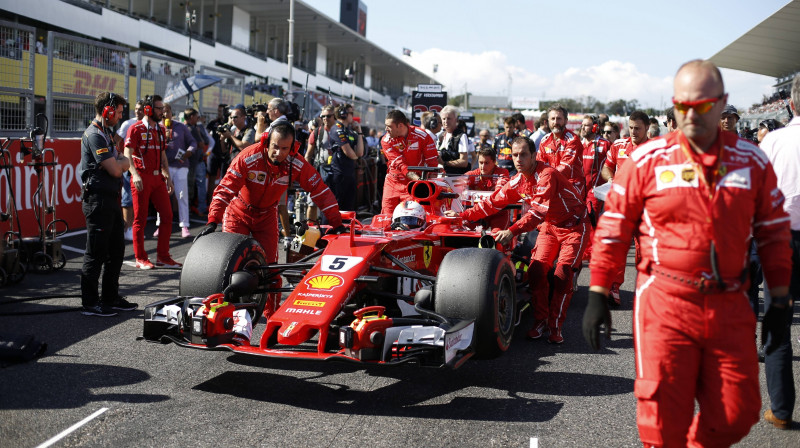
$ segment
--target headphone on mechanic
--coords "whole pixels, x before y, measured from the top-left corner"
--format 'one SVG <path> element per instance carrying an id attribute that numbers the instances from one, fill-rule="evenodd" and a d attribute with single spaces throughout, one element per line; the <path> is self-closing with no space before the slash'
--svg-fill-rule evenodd
<path id="1" fill-rule="evenodd" d="M 279 128 L 285 128 L 285 133 L 291 134 L 292 140 L 292 144 L 291 142 L 289 157 L 293 157 L 297 154 L 295 146 L 296 140 L 296 136 L 294 127 L 290 123 L 286 122 L 278 122 L 273 128 L 267 131 L 262 134 L 261 143 L 266 142 L 262 147 L 262 151 L 269 148 L 270 143 L 272 134 Z M 264 156 L 268 163 L 272 163 L 266 155 Z"/>
<path id="2" fill-rule="evenodd" d="M 348 108 L 353 106 L 348 104 L 345 104 L 337 106 L 335 113 L 337 118 L 342 120 L 346 119 L 349 114 L 347 110 Z"/>
<path id="3" fill-rule="evenodd" d="M 599 130 L 599 118 L 598 116 L 594 114 L 590 114 L 589 117 L 592 121 L 593 125 L 592 126 L 592 133 L 597 134 Z"/>
<path id="4" fill-rule="evenodd" d="M 109 92 L 109 98 L 106 105 L 103 110 L 101 114 L 105 122 L 115 117 L 116 111 L 116 104 L 115 95 L 113 92 Z"/>
<path id="5" fill-rule="evenodd" d="M 437 125 L 439 121 L 439 116 L 437 112 L 435 111 L 431 111 L 432 113 L 428 120 L 425 124 L 426 129 L 431 130 L 433 130 Z"/>
<path id="6" fill-rule="evenodd" d="M 153 97 L 149 95 L 146 95 L 143 102 L 143 112 L 144 116 L 151 117 L 152 117 L 153 109 Z"/>

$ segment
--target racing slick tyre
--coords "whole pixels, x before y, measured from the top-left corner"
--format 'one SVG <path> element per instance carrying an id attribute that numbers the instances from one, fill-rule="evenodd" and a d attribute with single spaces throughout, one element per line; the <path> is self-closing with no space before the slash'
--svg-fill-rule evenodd
<path id="1" fill-rule="evenodd" d="M 181 272 L 179 287 L 179 296 L 203 297 L 222 292 L 228 285 L 231 273 L 243 270 L 250 266 L 258 266 L 267 264 L 264 250 L 256 240 L 247 236 L 235 233 L 216 232 L 204 236 L 193 243 L 185 259 Z M 264 309 L 267 299 L 267 293 L 262 293 L 240 298 L 239 302 L 246 303 L 256 302 L 258 306 L 256 313 L 252 316 L 254 327 Z M 263 283 L 261 271 L 256 271 L 259 278 L 259 284 Z"/>
<path id="2" fill-rule="evenodd" d="M 443 259 L 438 272 L 434 296 L 434 308 L 437 313 L 449 318 L 471 319 L 475 321 L 475 338 L 476 358 L 490 359 L 499 356 L 509 347 L 513 334 L 515 323 L 516 290 L 515 285 L 515 270 L 510 260 L 500 252 L 493 249 L 464 248 L 451 251 Z"/>

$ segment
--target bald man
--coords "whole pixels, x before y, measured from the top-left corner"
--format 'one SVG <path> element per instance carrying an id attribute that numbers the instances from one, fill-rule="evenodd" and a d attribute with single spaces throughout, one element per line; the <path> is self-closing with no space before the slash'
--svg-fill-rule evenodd
<path id="1" fill-rule="evenodd" d="M 625 262 L 633 231 L 638 230 L 641 252 L 634 310 L 634 332 L 636 371 L 634 393 L 638 401 L 637 421 L 641 440 L 647 446 L 729 446 L 741 440 L 759 419 L 760 401 L 757 353 L 753 337 L 757 323 L 747 300 L 745 276 L 751 235 L 755 238 L 772 296 L 778 298 L 766 312 L 762 331 L 778 342 L 791 312 L 788 290 L 791 265 L 789 218 L 782 208 L 783 198 L 770 162 L 755 145 L 719 128 L 720 118 L 728 100 L 719 70 L 709 61 L 695 60 L 682 65 L 675 76 L 673 101 L 678 130 L 639 146 L 616 175 L 594 237 L 589 300 L 583 322 L 584 335 L 593 348 L 599 349 L 599 327 L 605 323 L 607 338 L 611 324 L 606 295 L 617 271 Z M 694 413 L 696 399 L 700 412 Z"/>

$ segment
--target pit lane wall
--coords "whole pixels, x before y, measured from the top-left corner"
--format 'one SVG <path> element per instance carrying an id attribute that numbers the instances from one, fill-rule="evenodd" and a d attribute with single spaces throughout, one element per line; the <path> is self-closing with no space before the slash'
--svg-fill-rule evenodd
<path id="1" fill-rule="evenodd" d="M 58 164 L 54 169 L 47 169 L 43 176 L 43 196 L 48 204 L 54 204 L 56 218 L 65 220 L 71 230 L 85 228 L 85 219 L 81 210 L 80 188 L 81 184 L 79 173 L 81 140 L 77 138 L 66 138 L 62 139 L 47 139 L 44 147 L 55 151 L 55 159 Z M 38 236 L 39 230 L 34 210 L 35 193 L 38 185 L 36 170 L 28 165 L 31 161 L 31 156 L 22 157 L 20 150 L 20 141 L 16 138 L 9 149 L 12 157 L 11 184 L 19 213 L 19 220 L 23 236 Z M 13 209 L 9 194 L 7 170 L 1 170 L 0 175 L 0 209 L 5 213 Z M 4 235 L 10 228 L 10 221 L 0 222 L 0 232 Z M 46 214 L 45 225 L 53 219 L 53 214 Z M 13 223 L 14 231 L 19 230 L 15 219 Z M 52 196 L 54 179 L 56 183 L 54 196 Z M 56 231 L 64 231 L 63 226 L 59 226 Z M 50 160 L 49 153 L 46 161 Z"/>

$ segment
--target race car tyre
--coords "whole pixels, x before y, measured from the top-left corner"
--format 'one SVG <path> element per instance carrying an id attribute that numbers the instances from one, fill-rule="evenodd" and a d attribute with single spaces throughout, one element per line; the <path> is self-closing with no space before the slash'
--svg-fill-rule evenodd
<path id="1" fill-rule="evenodd" d="M 476 358 L 490 359 L 501 355 L 509 346 L 513 335 L 515 320 L 516 293 L 514 268 L 510 260 L 500 252 L 493 249 L 463 248 L 451 251 L 443 259 L 438 272 L 434 296 L 434 308 L 437 313 L 449 318 L 471 319 L 475 320 L 475 338 Z"/>
<path id="2" fill-rule="evenodd" d="M 9 284 L 16 284 L 20 282 L 24 279 L 27 270 L 25 265 L 18 260 L 14 267 L 13 271 L 9 274 L 8 279 Z"/>
<path id="3" fill-rule="evenodd" d="M 193 243 L 185 259 L 181 272 L 179 287 L 179 296 L 206 297 L 212 294 L 223 292 L 228 283 L 232 273 L 243 270 L 249 266 L 266 265 L 266 259 L 264 250 L 256 240 L 241 234 L 222 232 L 216 232 L 205 236 Z M 258 306 L 256 312 L 253 316 L 253 326 L 257 323 L 266 303 L 267 293 L 242 297 L 238 300 L 242 303 L 256 302 Z"/>

